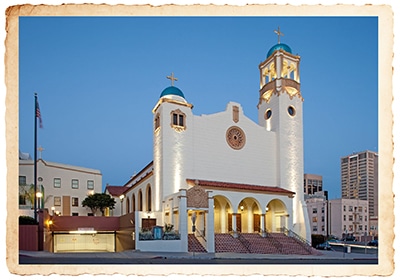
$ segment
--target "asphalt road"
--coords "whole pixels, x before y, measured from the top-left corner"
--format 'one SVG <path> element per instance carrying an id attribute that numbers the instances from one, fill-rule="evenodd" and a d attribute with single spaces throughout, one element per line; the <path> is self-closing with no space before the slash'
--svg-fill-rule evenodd
<path id="1" fill-rule="evenodd" d="M 310 264 L 314 265 L 337 264 L 349 265 L 362 264 L 368 264 L 369 265 L 378 264 L 378 260 L 369 258 L 351 259 L 303 259 L 299 258 L 293 259 L 245 259 L 219 259 L 221 258 L 209 259 L 183 258 L 145 258 L 141 259 L 135 258 L 130 259 L 128 258 L 98 258 L 90 259 L 92 258 L 60 257 L 44 257 L 38 258 L 20 255 L 19 260 L 19 265 L 38 264 L 71 264 L 76 265 L 99 264 L 141 264 L 139 265 L 148 264 L 186 264 L 190 265 L 197 264 L 237 264 L 242 265 L 255 264 L 280 264 L 284 265 L 291 264 Z"/>

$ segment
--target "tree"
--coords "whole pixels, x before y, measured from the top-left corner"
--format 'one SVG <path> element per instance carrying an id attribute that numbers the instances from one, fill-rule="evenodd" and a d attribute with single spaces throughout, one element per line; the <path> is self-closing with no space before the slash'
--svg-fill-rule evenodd
<path id="1" fill-rule="evenodd" d="M 104 217 L 104 210 L 107 208 L 114 209 L 115 203 L 116 203 L 115 199 L 108 195 L 109 194 L 101 193 L 93 193 L 95 194 L 88 195 L 82 202 L 82 206 L 90 208 L 93 214 L 95 214 L 99 209 Z"/>

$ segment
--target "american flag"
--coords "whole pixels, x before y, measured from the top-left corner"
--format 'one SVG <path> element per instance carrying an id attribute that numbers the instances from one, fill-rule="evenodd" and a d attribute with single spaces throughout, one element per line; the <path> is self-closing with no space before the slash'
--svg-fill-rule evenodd
<path id="1" fill-rule="evenodd" d="M 42 120 L 41 116 L 40 107 L 39 109 L 39 104 L 36 100 L 36 116 L 39 120 L 39 127 L 42 128 L 43 128 Z"/>

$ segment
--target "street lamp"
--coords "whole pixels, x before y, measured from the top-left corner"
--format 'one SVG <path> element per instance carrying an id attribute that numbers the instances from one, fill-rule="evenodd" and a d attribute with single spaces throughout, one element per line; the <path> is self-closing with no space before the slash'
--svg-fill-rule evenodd
<path id="1" fill-rule="evenodd" d="M 41 202 L 42 193 L 41 192 L 37 192 L 36 194 L 37 200 L 38 209 L 41 209 L 40 200 Z"/>

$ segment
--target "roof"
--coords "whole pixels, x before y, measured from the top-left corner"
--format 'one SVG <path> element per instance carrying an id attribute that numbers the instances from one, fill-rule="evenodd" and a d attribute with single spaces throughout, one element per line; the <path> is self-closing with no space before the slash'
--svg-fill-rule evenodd
<path id="1" fill-rule="evenodd" d="M 198 184 L 199 186 L 203 186 L 209 188 L 214 188 L 230 190 L 245 191 L 252 191 L 268 193 L 277 193 L 286 195 L 291 196 L 295 195 L 295 192 L 290 191 L 279 187 L 264 186 L 260 185 L 255 185 L 239 183 L 220 182 L 216 181 L 199 180 L 191 179 L 187 179 L 187 182 L 193 184 Z"/>
<path id="2" fill-rule="evenodd" d="M 283 50 L 289 53 L 293 53 L 292 52 L 291 48 L 287 45 L 283 43 L 279 43 L 277 44 L 270 48 L 270 49 L 267 54 L 267 58 L 273 54 L 276 50 Z"/>
<path id="3" fill-rule="evenodd" d="M 109 192 L 111 196 L 118 196 L 118 197 L 122 194 L 127 190 L 128 190 L 128 188 L 123 186 L 106 186 L 106 190 L 108 190 L 108 192 Z"/>
<path id="4" fill-rule="evenodd" d="M 166 88 L 162 91 L 162 92 L 160 96 L 160 98 L 167 95 L 174 95 L 179 96 L 183 98 L 185 98 L 183 92 L 178 88 L 174 86 L 170 86 Z"/>

